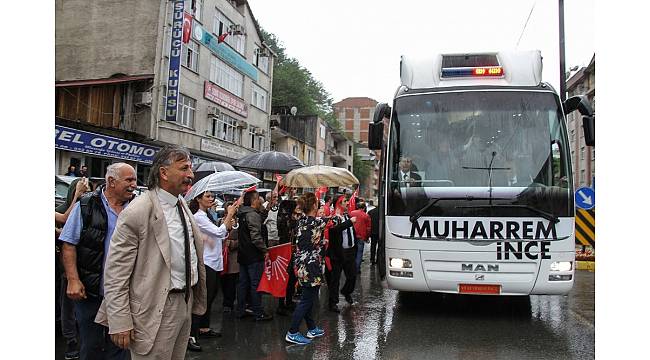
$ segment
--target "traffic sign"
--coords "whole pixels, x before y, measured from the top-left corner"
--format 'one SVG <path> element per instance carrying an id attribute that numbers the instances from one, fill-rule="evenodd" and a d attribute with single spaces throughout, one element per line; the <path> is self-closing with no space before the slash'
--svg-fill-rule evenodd
<path id="1" fill-rule="evenodd" d="M 588 210 L 593 208 L 595 204 L 595 193 L 593 189 L 589 187 L 582 187 L 577 189 L 575 193 L 575 202 L 577 207 Z"/>

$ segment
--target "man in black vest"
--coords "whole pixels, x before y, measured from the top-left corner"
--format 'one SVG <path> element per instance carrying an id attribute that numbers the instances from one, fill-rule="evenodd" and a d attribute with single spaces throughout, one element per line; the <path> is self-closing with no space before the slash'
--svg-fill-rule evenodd
<path id="1" fill-rule="evenodd" d="M 357 271 L 356 268 L 356 252 L 357 254 L 356 240 L 357 236 L 354 230 L 354 224 L 357 219 L 348 215 L 348 200 L 343 194 L 337 201 L 335 207 L 335 214 L 332 218 L 332 226 L 329 230 L 329 243 L 326 255 L 330 257 L 332 271 L 327 271 L 326 275 L 328 286 L 328 310 L 334 312 L 340 312 L 338 307 L 339 297 L 339 292 L 344 295 L 345 299 L 351 306 L 355 303 L 351 295 L 355 287 Z M 340 289 L 340 281 L 341 271 L 345 274 L 346 280 L 344 286 Z"/>
<path id="2" fill-rule="evenodd" d="M 62 251 L 64 268 L 68 281 L 66 295 L 75 302 L 75 313 L 79 328 L 80 342 L 80 359 L 129 359 L 128 351 L 120 349 L 108 338 L 106 328 L 93 322 L 103 298 L 103 269 L 111 238 L 119 214 L 128 204 L 133 197 L 133 192 L 136 188 L 136 173 L 133 167 L 125 163 L 113 163 L 106 168 L 106 183 L 91 193 L 85 194 L 72 210 L 59 238 L 63 243 Z"/>

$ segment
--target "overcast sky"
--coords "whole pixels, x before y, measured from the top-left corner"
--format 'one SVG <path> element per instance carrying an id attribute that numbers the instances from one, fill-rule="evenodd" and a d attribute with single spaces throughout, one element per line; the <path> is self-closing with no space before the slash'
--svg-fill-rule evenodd
<path id="1" fill-rule="evenodd" d="M 294 57 L 320 81 L 336 102 L 348 97 L 367 96 L 381 102 L 390 102 L 399 84 L 399 62 L 401 54 L 428 55 L 449 51 L 520 50 L 540 49 L 542 53 L 544 69 L 543 78 L 559 90 L 558 0 L 426 1 L 404 0 L 400 1 L 342 0 L 319 1 L 299 0 L 249 0 L 253 14 L 264 29 L 278 36 L 290 57 Z M 594 51 L 594 0 L 565 0 L 565 30 L 566 68 L 576 65 L 587 65 Z M 533 12 L 519 42 L 525 22 L 534 5 Z"/>

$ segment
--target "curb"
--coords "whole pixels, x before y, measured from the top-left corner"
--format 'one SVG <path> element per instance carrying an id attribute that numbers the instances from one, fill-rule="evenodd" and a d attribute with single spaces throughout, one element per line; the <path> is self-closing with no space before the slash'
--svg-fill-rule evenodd
<path id="1" fill-rule="evenodd" d="M 575 269 L 578 270 L 587 270 L 593 272 L 595 271 L 595 262 L 593 261 L 576 261 L 576 264 Z"/>

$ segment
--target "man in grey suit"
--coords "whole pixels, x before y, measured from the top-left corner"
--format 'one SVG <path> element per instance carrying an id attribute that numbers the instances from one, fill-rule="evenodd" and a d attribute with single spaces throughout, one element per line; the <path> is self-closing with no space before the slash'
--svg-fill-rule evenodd
<path id="1" fill-rule="evenodd" d="M 180 195 L 186 191 L 193 178 L 189 151 L 181 147 L 172 146 L 161 149 L 154 157 L 148 185 L 149 191 L 135 199 L 120 215 L 112 238 L 104 272 L 105 297 L 95 321 L 106 325 L 112 341 L 121 348 L 130 349 L 132 359 L 184 359 L 191 328 L 191 314 L 202 315 L 206 309 L 206 294 L 205 271 L 203 260 L 203 238 L 186 203 Z"/>

